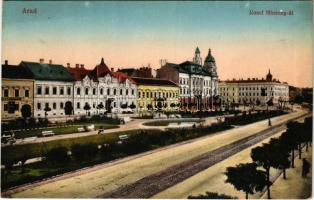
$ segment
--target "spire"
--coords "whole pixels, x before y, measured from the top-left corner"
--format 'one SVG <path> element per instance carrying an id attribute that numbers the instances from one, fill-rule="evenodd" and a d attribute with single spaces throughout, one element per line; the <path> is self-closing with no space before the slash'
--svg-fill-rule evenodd
<path id="1" fill-rule="evenodd" d="M 268 74 L 266 76 L 266 80 L 268 81 L 272 81 L 272 75 L 270 71 L 270 70 L 269 68 Z"/>
<path id="2" fill-rule="evenodd" d="M 101 59 L 101 64 L 104 65 L 104 58 Z"/>
<path id="3" fill-rule="evenodd" d="M 195 51 L 195 54 L 199 54 L 200 52 L 199 48 L 197 47 Z"/>

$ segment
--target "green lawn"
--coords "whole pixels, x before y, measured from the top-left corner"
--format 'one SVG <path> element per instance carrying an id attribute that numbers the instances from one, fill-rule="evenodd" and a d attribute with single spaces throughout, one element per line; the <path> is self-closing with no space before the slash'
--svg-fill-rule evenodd
<path id="1" fill-rule="evenodd" d="M 174 123 L 179 122 L 177 123 L 184 122 L 195 122 L 197 123 L 205 121 L 206 120 L 196 119 L 175 119 L 173 120 L 164 120 L 149 122 L 143 124 L 143 125 L 148 126 L 167 126 L 171 123 Z"/>
<path id="2" fill-rule="evenodd" d="M 77 126 L 78 124 L 76 126 L 62 127 L 52 127 L 41 129 L 36 129 L 24 131 L 18 131 L 14 132 L 15 136 L 15 138 L 19 139 L 28 137 L 32 137 L 37 136 L 43 131 L 52 131 L 56 134 L 54 135 L 68 134 L 77 133 L 79 127 L 83 127 L 85 125 L 87 126 L 93 123 L 82 123 L 81 126 Z M 118 125 L 106 124 L 94 124 L 96 129 L 98 129 L 101 127 L 105 129 L 119 128 L 119 126 Z"/>

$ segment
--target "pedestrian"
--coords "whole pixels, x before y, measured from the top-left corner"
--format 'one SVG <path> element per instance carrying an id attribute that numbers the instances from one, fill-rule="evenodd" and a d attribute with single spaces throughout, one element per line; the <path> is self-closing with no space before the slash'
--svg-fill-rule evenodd
<path id="1" fill-rule="evenodd" d="M 309 172 L 310 165 L 308 161 L 304 158 L 303 158 L 302 162 L 303 160 L 302 169 L 302 177 L 305 178 L 306 178 L 306 177 Z"/>
<path id="2" fill-rule="evenodd" d="M 271 121 L 270 117 L 269 119 L 268 117 L 268 126 L 272 126 Z"/>

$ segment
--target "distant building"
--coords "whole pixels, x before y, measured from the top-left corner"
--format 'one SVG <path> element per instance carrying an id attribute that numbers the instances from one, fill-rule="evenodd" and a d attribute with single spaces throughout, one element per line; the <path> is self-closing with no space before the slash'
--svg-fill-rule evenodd
<path id="1" fill-rule="evenodd" d="M 272 100 L 275 105 L 281 101 L 285 102 L 289 101 L 289 85 L 285 82 L 280 82 L 279 80 L 273 79 L 272 75 L 269 70 L 268 74 L 266 75 L 266 79 L 250 78 L 246 80 L 241 79 L 239 80 L 228 80 L 219 82 L 219 91 L 222 101 L 226 104 L 231 102 L 236 103 L 242 104 L 247 103 L 260 104 L 258 103 L 264 104 L 269 101 Z"/>
<path id="2" fill-rule="evenodd" d="M 178 84 L 180 88 L 180 97 L 181 109 L 187 110 L 185 109 L 206 110 L 212 108 L 214 99 L 218 94 L 218 77 L 216 69 L 216 65 L 215 60 L 211 54 L 211 50 L 210 49 L 203 66 L 202 65 L 202 59 L 200 56 L 200 52 L 199 48 L 196 48 L 195 55 L 192 62 L 190 61 L 186 61 L 180 64 L 167 63 L 157 70 L 157 77 L 165 79 L 170 80 Z"/>
<path id="3" fill-rule="evenodd" d="M 39 63 L 35 62 L 21 61 L 20 66 L 28 69 L 33 74 L 34 82 L 34 117 L 42 118 L 45 117 L 56 117 L 65 116 L 65 110 L 64 112 L 65 103 L 70 101 L 73 106 L 73 83 L 74 79 L 68 72 L 64 66 L 59 64 L 54 64 L 50 61 L 49 63 L 44 63 L 44 59 L 40 59 Z M 51 111 L 46 112 L 44 108 L 50 108 Z"/>
<path id="4" fill-rule="evenodd" d="M 138 112 L 152 110 L 166 110 L 168 111 L 178 109 L 179 105 L 179 86 L 175 83 L 171 81 L 162 79 L 142 78 L 134 77 L 132 78 L 137 85 L 137 91 L 138 93 L 137 98 Z"/>
<path id="5" fill-rule="evenodd" d="M 22 113 L 21 111 L 22 107 L 27 106 L 29 107 L 32 118 L 34 114 L 33 109 L 33 94 L 34 82 L 32 73 L 26 68 L 21 66 L 12 65 L 8 65 L 6 60 L 5 63 L 2 67 L 2 95 L 1 116 L 2 120 L 7 120 L 22 117 Z"/>
<path id="6" fill-rule="evenodd" d="M 134 68 L 130 68 L 118 69 L 118 73 L 119 72 L 126 74 L 131 77 L 135 77 L 150 78 L 154 78 L 156 77 L 155 72 L 152 68 L 148 67 L 142 67 L 138 69 Z"/>

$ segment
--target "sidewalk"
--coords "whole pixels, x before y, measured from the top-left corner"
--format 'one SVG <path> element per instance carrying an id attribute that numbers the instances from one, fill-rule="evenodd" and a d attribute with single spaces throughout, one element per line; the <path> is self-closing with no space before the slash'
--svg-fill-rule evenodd
<path id="1" fill-rule="evenodd" d="M 310 164 L 311 165 L 309 174 L 308 174 L 307 178 L 303 178 L 301 177 L 302 165 L 302 159 L 298 159 L 298 154 L 296 154 L 295 163 L 295 168 L 291 168 L 286 171 L 287 178 L 288 179 L 284 180 L 282 175 L 274 182 L 270 189 L 271 190 L 270 194 L 272 199 L 303 199 L 311 197 L 312 179 L 312 148 L 309 147 L 308 152 L 305 151 L 305 148 L 303 149 L 302 158 L 306 158 L 306 159 Z M 267 193 L 265 192 L 262 197 L 262 199 L 267 199 Z"/>

